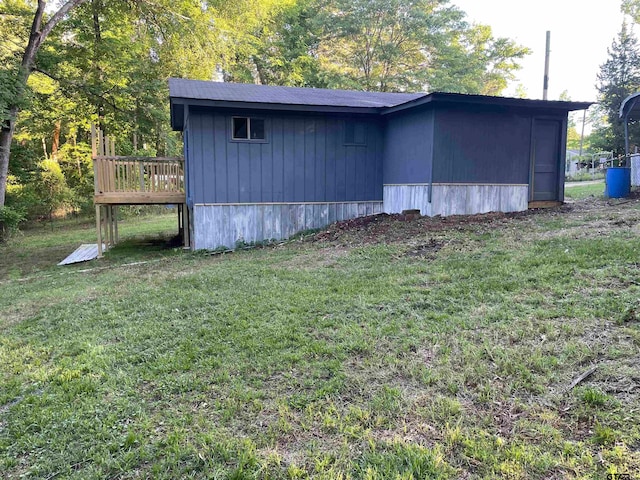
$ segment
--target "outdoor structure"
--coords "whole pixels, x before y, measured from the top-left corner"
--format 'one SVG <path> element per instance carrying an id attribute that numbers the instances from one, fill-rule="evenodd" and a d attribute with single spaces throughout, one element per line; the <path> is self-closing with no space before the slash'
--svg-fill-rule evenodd
<path id="1" fill-rule="evenodd" d="M 320 228 L 336 221 L 383 212 L 396 213 L 417 208 L 424 215 L 474 214 L 495 211 L 510 212 L 563 201 L 567 112 L 587 108 L 591 103 L 546 101 L 441 93 L 424 94 L 386 93 L 279 87 L 169 79 L 172 128 L 184 132 L 186 205 L 190 215 L 191 247 L 197 249 L 233 248 L 238 243 L 286 238 L 302 230 Z"/>
<path id="2" fill-rule="evenodd" d="M 634 153 L 631 153 L 630 145 L 629 130 L 628 126 L 631 121 L 637 121 L 640 117 L 640 91 L 627 97 L 621 105 L 619 115 L 624 124 L 625 132 L 625 159 L 626 163 L 631 169 L 630 180 L 631 186 L 635 187 L 640 186 L 640 156 L 637 152 L 637 145 Z"/>
<path id="3" fill-rule="evenodd" d="M 124 205 L 175 204 L 178 208 L 178 229 L 187 247 L 190 243 L 188 235 L 190 230 L 184 226 L 188 223 L 188 210 L 185 206 L 184 160 L 182 158 L 160 157 L 115 156 L 115 141 L 107 136 L 100 130 L 92 126 L 92 155 L 94 171 L 94 202 L 96 210 L 97 247 L 97 256 L 102 257 L 103 248 L 110 248 L 118 242 L 118 207 Z"/>

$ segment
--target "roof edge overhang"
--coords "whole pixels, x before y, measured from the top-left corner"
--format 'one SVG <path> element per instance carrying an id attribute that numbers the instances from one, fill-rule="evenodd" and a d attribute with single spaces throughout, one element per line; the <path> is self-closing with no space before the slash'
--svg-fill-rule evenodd
<path id="1" fill-rule="evenodd" d="M 594 102 L 577 102 L 536 100 L 504 97 L 436 92 L 398 105 L 387 107 L 364 107 L 292 104 L 253 102 L 229 101 L 198 99 L 179 97 L 170 97 L 170 111 L 171 125 L 174 130 L 184 130 L 184 106 L 195 106 L 242 110 L 255 110 L 315 113 L 357 114 L 374 115 L 386 115 L 428 105 L 444 104 L 477 105 L 493 107 L 497 106 L 502 107 L 516 108 L 554 110 L 561 113 L 589 108 Z"/>
<path id="2" fill-rule="evenodd" d="M 361 114 L 379 114 L 386 107 L 364 107 L 342 106 L 310 105 L 274 103 L 252 102 L 227 101 L 213 100 L 195 99 L 179 97 L 170 97 L 171 107 L 172 112 L 178 108 L 176 107 L 185 105 L 194 106 L 198 106 L 214 108 L 220 108 L 250 110 L 263 110 L 278 111 L 301 112 L 338 113 Z M 173 112 L 172 114 L 172 124 L 174 119 Z"/>
<path id="3" fill-rule="evenodd" d="M 565 112 L 588 109 L 594 102 L 579 102 L 557 101 L 524 99 L 505 97 L 465 94 L 447 93 L 435 92 L 413 100 L 391 107 L 384 109 L 381 113 L 385 115 L 429 104 L 455 104 L 476 105 L 495 106 L 519 108 L 556 110 L 561 112 Z"/>

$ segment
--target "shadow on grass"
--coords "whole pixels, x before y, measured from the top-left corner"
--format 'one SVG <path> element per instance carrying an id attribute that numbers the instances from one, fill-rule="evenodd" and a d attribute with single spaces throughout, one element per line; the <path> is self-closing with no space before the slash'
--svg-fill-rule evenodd
<path id="1" fill-rule="evenodd" d="M 105 259 L 112 261 L 119 262 L 125 260 L 142 260 L 161 256 L 174 255 L 183 251 L 183 241 L 180 235 L 173 235 L 165 233 L 154 235 L 149 235 L 126 238 L 105 253 Z"/>

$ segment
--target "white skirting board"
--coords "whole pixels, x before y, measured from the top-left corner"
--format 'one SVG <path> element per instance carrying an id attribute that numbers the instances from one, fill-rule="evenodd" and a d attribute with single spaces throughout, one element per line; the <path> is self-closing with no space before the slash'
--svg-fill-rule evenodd
<path id="1" fill-rule="evenodd" d="M 635 187 L 640 186 L 640 155 L 631 155 L 631 186 Z"/>
<path id="2" fill-rule="evenodd" d="M 338 221 L 382 213 L 382 202 L 325 202 L 315 203 L 242 204 L 238 205 L 213 204 L 194 204 L 192 212 L 192 248 L 197 249 L 205 249 L 212 250 L 223 247 L 234 249 L 239 243 L 248 243 L 286 239 L 302 231 L 321 228 Z"/>
<path id="3" fill-rule="evenodd" d="M 508 212 L 523 211 L 528 208 L 528 185 L 512 185 L 452 184 L 415 184 L 411 185 L 384 185 L 384 213 L 400 213 L 404 210 L 419 209 L 422 215 L 433 216 L 440 215 L 445 216 L 454 215 L 475 214 L 493 212 Z M 429 188 L 433 188 L 430 199 L 429 194 Z"/>

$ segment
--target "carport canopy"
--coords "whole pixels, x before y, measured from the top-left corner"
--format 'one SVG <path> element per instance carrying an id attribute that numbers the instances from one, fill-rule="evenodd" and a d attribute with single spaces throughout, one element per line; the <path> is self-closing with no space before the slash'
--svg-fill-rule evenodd
<path id="1" fill-rule="evenodd" d="M 624 123 L 625 135 L 625 155 L 629 156 L 629 144 L 628 125 L 631 120 L 640 120 L 640 91 L 627 97 L 622 103 L 620 109 L 619 116 Z"/>
<path id="2" fill-rule="evenodd" d="M 640 92 L 628 96 L 623 102 L 622 102 L 619 115 L 621 119 L 628 120 L 636 120 L 640 119 Z"/>

